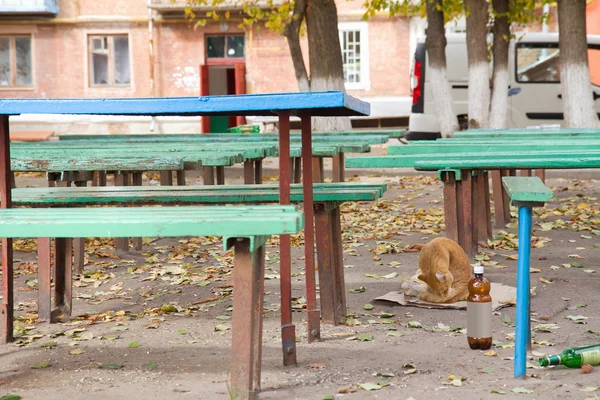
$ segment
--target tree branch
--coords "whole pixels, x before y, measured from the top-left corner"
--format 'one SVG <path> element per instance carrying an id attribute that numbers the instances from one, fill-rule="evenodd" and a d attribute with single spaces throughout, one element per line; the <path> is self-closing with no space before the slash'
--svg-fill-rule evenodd
<path id="1" fill-rule="evenodd" d="M 310 83 L 300 44 L 300 29 L 306 15 L 307 0 L 295 0 L 294 8 L 291 20 L 286 26 L 284 30 L 284 35 L 287 39 L 296 77 L 300 91 L 310 91 Z"/>

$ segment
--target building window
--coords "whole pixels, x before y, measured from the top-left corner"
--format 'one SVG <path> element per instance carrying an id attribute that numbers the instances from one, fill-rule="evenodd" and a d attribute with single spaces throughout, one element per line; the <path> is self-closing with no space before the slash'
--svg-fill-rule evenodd
<path id="1" fill-rule="evenodd" d="M 207 36 L 206 40 L 207 54 L 207 58 L 244 58 L 244 36 Z"/>
<path id="2" fill-rule="evenodd" d="M 517 45 L 516 54 L 517 81 L 521 83 L 560 83 L 560 57 L 558 45 L 554 44 L 535 44 L 521 43 Z"/>
<path id="3" fill-rule="evenodd" d="M 25 87 L 33 85 L 32 58 L 32 41 L 30 36 L 16 36 L 4 37 L 0 36 L 0 87 Z"/>
<path id="4" fill-rule="evenodd" d="M 128 35 L 89 35 L 89 42 L 90 86 L 129 86 L 131 81 L 129 47 Z"/>
<path id="5" fill-rule="evenodd" d="M 368 32 L 368 26 L 366 22 L 357 22 L 353 23 L 340 23 L 338 26 L 341 47 L 345 85 L 346 89 L 360 89 L 364 90 L 368 89 L 370 85 L 369 72 Z"/>

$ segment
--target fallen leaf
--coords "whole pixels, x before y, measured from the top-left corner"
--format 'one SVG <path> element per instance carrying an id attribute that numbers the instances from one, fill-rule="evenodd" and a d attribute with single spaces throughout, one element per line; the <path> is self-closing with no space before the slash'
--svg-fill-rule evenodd
<path id="1" fill-rule="evenodd" d="M 50 361 L 46 360 L 48 361 L 43 361 L 40 363 L 36 365 L 31 367 L 31 368 L 36 369 L 42 369 L 47 368 L 51 366 Z"/>
<path id="2" fill-rule="evenodd" d="M 541 273 L 542 271 L 541 269 L 537 268 L 530 268 L 530 273 Z"/>
<path id="3" fill-rule="evenodd" d="M 363 309 L 366 310 L 373 310 L 374 308 L 375 307 L 371 304 L 367 303 L 368 304 L 363 305 Z"/>
<path id="4" fill-rule="evenodd" d="M 0 400 L 19 400 L 23 398 L 19 395 L 7 394 L 0 397 Z"/>
<path id="5" fill-rule="evenodd" d="M 413 320 L 412 320 L 408 322 L 407 325 L 410 328 L 422 328 L 422 324 L 420 322 Z"/>
<path id="6" fill-rule="evenodd" d="M 499 355 L 496 353 L 498 352 L 493 351 L 489 351 L 483 354 L 486 356 L 487 356 L 491 357 Z"/>
<path id="7" fill-rule="evenodd" d="M 121 364 L 100 364 L 99 367 L 101 369 L 119 369 L 123 367 L 123 365 Z"/>
<path id="8" fill-rule="evenodd" d="M 575 322 L 579 324 L 586 324 L 585 320 L 589 318 L 581 315 L 574 316 L 570 315 L 566 317 L 566 318 Z"/>
<path id="9" fill-rule="evenodd" d="M 544 283 L 549 284 L 553 283 L 552 280 L 548 280 L 542 277 L 540 277 L 540 281 Z"/>
<path id="10" fill-rule="evenodd" d="M 53 341 L 49 342 L 47 342 L 40 345 L 40 347 L 47 349 L 52 349 L 57 347 L 57 342 Z"/>
<path id="11" fill-rule="evenodd" d="M 141 347 L 141 344 L 140 343 L 136 341 L 133 341 L 128 344 L 129 349 L 130 348 L 137 348 Z"/>
<path id="12" fill-rule="evenodd" d="M 383 387 L 378 384 L 374 383 L 365 383 L 363 384 L 358 384 L 359 387 L 367 391 L 378 390 L 379 390 Z"/>
<path id="13" fill-rule="evenodd" d="M 357 340 L 364 341 L 372 341 L 373 339 L 373 335 L 367 334 L 362 334 L 357 337 Z"/>
<path id="14" fill-rule="evenodd" d="M 533 390 L 528 389 L 521 387 L 516 387 L 512 389 L 512 392 L 517 393 L 521 393 L 526 394 L 533 393 Z"/>
<path id="15" fill-rule="evenodd" d="M 356 388 L 354 386 L 350 385 L 348 386 L 346 386 L 338 388 L 337 393 L 342 394 L 347 394 L 356 392 Z"/>
<path id="16" fill-rule="evenodd" d="M 83 354 L 83 349 L 81 348 L 76 348 L 78 349 L 71 350 L 69 353 L 69 354 L 74 355 L 78 355 Z"/>
<path id="17" fill-rule="evenodd" d="M 159 366 L 158 365 L 156 362 L 152 361 L 147 361 L 143 366 L 144 368 L 149 369 L 155 369 Z"/>
<path id="18" fill-rule="evenodd" d="M 356 288 L 351 288 L 349 291 L 349 292 L 354 294 L 363 293 L 366 291 L 366 288 L 362 286 L 361 287 L 354 289 Z"/>
<path id="19" fill-rule="evenodd" d="M 499 394 L 503 395 L 507 393 L 505 391 L 497 390 L 491 390 L 491 393 L 494 394 Z"/>
<path id="20" fill-rule="evenodd" d="M 188 333 L 184 328 L 180 328 L 176 330 L 178 334 L 183 335 L 187 335 Z"/>

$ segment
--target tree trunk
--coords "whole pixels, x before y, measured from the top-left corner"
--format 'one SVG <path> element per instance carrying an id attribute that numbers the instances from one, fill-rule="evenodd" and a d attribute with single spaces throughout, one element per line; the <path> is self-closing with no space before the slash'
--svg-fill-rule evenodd
<path id="1" fill-rule="evenodd" d="M 469 103 L 468 108 L 469 128 L 484 128 L 488 126 L 489 120 L 490 95 L 489 72 L 489 67 L 487 53 L 487 36 L 488 4 L 486 0 L 464 0 L 465 10 L 467 14 L 466 23 L 466 30 L 467 48 L 469 69 L 468 92 Z"/>
<path id="2" fill-rule="evenodd" d="M 492 5 L 496 15 L 494 20 L 493 33 L 493 76 L 492 80 L 493 84 L 492 91 L 490 111 L 490 128 L 495 129 L 506 128 L 506 124 L 508 111 L 508 97 L 509 77 L 508 64 L 510 33 L 510 27 L 508 21 L 507 15 L 509 4 L 509 0 L 492 0 Z"/>
<path id="3" fill-rule="evenodd" d="M 345 91 L 344 82 L 342 57 L 338 29 L 337 9 L 334 0 L 308 0 L 306 11 L 307 30 L 309 50 L 310 82 L 311 91 L 321 91 L 334 90 Z M 313 130 L 318 131 L 351 130 L 350 118 L 313 118 Z"/>
<path id="4" fill-rule="evenodd" d="M 307 72 L 300 44 L 300 28 L 305 17 L 307 4 L 305 0 L 296 0 L 294 6 L 292 19 L 288 25 L 287 24 L 284 30 L 284 35 L 287 39 L 296 77 L 298 84 L 299 90 L 305 92 L 310 91 L 310 86 Z"/>
<path id="5" fill-rule="evenodd" d="M 566 126 L 575 128 L 592 127 L 598 127 L 598 118 L 594 108 L 594 103 L 589 71 L 586 32 L 586 0 L 558 0 L 559 43 L 560 53 L 560 73 L 563 107 Z"/>
<path id="6" fill-rule="evenodd" d="M 446 42 L 443 12 L 437 9 L 442 0 L 435 0 L 426 2 L 427 14 L 426 47 L 427 48 L 429 67 L 429 78 L 432 83 L 433 97 L 435 109 L 440 125 L 441 137 L 452 137 L 454 132 L 459 130 L 457 118 L 452 109 L 452 100 L 450 86 L 447 79 L 446 68 L 446 53 L 445 55 Z"/>

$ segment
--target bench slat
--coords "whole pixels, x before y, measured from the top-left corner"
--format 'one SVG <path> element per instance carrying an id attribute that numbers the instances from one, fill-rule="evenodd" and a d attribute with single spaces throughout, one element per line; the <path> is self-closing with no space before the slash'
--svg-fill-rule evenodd
<path id="1" fill-rule="evenodd" d="M 11 158 L 11 170 L 19 172 L 51 172 L 74 171 L 118 170 L 122 171 L 157 170 L 181 170 L 184 166 L 184 161 L 180 158 L 169 157 L 151 158 L 116 158 L 104 159 L 95 157 L 72 159 L 59 159 L 51 158 L 47 159 L 29 158 Z"/>
<path id="2" fill-rule="evenodd" d="M 509 177 L 502 177 L 503 186 L 513 202 L 530 203 L 544 203 L 553 198 L 553 192 L 543 183 L 539 177 Z"/>
<path id="3" fill-rule="evenodd" d="M 101 208 L 15 209 L 0 209 L 0 238 L 27 238 L 50 237 L 66 238 L 77 237 L 153 237 L 210 236 L 243 237 L 266 236 L 280 234 L 295 234 L 303 228 L 303 214 L 293 206 L 213 206 L 197 207 L 177 207 Z"/>
<path id="4" fill-rule="evenodd" d="M 150 204 L 154 203 L 167 204 L 183 203 L 190 204 L 231 203 L 279 202 L 279 188 L 275 185 L 229 185 L 225 187 L 213 186 L 175 186 L 171 187 L 163 186 L 120 187 L 116 186 L 95 187 L 31 188 L 16 188 L 11 191 L 14 205 L 46 206 L 57 205 L 62 206 L 88 204 Z M 324 202 L 371 201 L 381 198 L 387 189 L 387 184 L 340 183 L 338 184 L 315 184 L 313 201 Z M 302 185 L 294 184 L 291 189 L 291 201 L 299 202 L 303 201 Z"/>

